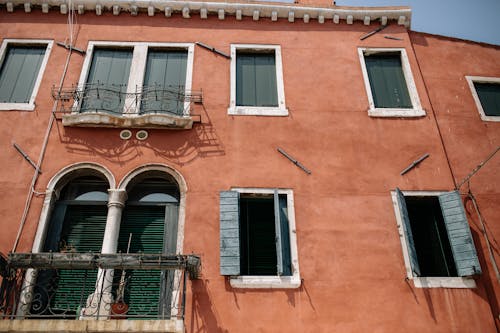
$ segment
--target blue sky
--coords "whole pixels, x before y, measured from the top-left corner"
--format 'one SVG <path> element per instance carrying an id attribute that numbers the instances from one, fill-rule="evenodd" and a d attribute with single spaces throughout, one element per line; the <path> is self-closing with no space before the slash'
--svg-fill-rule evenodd
<path id="1" fill-rule="evenodd" d="M 454 37 L 493 44 L 500 45 L 500 0 L 336 0 L 337 6 L 410 6 L 412 9 L 412 15 L 411 30 Z"/>

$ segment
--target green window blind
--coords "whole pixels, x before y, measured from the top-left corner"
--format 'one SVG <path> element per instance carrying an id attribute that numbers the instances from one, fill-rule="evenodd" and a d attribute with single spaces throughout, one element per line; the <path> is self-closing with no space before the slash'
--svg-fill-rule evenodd
<path id="1" fill-rule="evenodd" d="M 187 62 L 187 51 L 172 51 L 150 50 L 148 52 L 147 62 L 144 80 L 144 93 L 142 99 L 141 110 L 144 113 L 159 112 L 166 112 L 181 115 L 184 113 L 184 100 Z"/>
<path id="2" fill-rule="evenodd" d="M 107 209 L 105 205 L 100 206 L 82 205 L 68 205 L 66 210 L 60 238 L 59 251 L 84 252 L 92 251 L 97 253 L 101 251 L 102 244 L 106 221 Z M 59 310 L 68 314 L 72 312 L 77 316 L 79 315 L 77 312 L 78 308 L 84 306 L 88 295 L 94 293 L 97 274 L 97 270 L 75 270 L 61 269 L 57 271 L 57 288 L 54 293 L 51 300 L 51 308 L 55 311 Z M 58 223 L 53 223 L 57 230 Z M 58 219 L 58 213 L 53 217 Z"/>
<path id="3" fill-rule="evenodd" d="M 443 216 L 444 221 L 448 235 L 456 267 L 458 276 L 469 276 L 482 273 L 469 226 L 459 192 L 453 191 L 439 196 L 439 200 Z"/>
<path id="4" fill-rule="evenodd" d="M 275 56 L 274 52 L 272 53 L 256 54 L 238 53 L 236 60 L 236 105 L 241 106 L 251 106 L 274 107 L 278 106 L 275 57 Z"/>
<path id="5" fill-rule="evenodd" d="M 164 253 L 165 215 L 165 206 L 134 206 L 128 205 L 124 211 L 118 241 L 118 251 L 126 253 L 130 233 L 132 234 L 130 250 L 129 253 L 136 253 L 141 252 L 153 254 L 157 254 Z M 130 318 L 142 318 L 153 315 L 158 315 L 162 308 L 162 304 L 169 305 L 171 295 L 167 293 L 168 297 L 160 297 L 160 293 L 165 272 L 158 270 L 127 270 L 124 300 L 129 307 L 127 315 Z M 115 272 L 115 279 L 121 277 L 121 271 Z"/>
<path id="6" fill-rule="evenodd" d="M 84 100 L 81 106 L 81 111 L 96 111 L 116 113 L 122 113 L 125 100 L 132 58 L 133 53 L 131 49 L 122 50 L 114 49 L 95 49 L 93 55 L 92 61 L 87 79 L 87 84 L 85 90 Z"/>
<path id="7" fill-rule="evenodd" d="M 46 46 L 8 46 L 5 57 L 0 70 L 0 102 L 5 103 L 29 103 L 41 66 L 46 50 Z"/>
<path id="8" fill-rule="evenodd" d="M 490 83 L 479 83 L 475 82 L 474 86 L 479 97 L 484 113 L 488 116 L 500 116 L 500 84 Z"/>
<path id="9" fill-rule="evenodd" d="M 222 191 L 220 194 L 220 275 L 240 275 L 240 248 L 239 213 L 239 193 L 235 191 Z"/>
<path id="10" fill-rule="evenodd" d="M 365 55 L 365 62 L 375 107 L 380 108 L 412 108 L 412 105 L 402 67 L 401 59 L 399 54 L 376 54 L 372 55 Z"/>

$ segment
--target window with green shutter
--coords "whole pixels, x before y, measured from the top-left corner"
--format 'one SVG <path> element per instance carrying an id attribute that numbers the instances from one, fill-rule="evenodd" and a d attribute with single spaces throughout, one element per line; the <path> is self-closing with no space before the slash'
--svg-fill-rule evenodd
<path id="1" fill-rule="evenodd" d="M 35 106 L 35 97 L 39 88 L 43 74 L 53 42 L 49 40 L 34 40 L 4 39 L 0 47 L 0 110 L 33 110 Z"/>
<path id="2" fill-rule="evenodd" d="M 282 194 L 276 190 L 268 194 L 262 193 L 239 193 L 235 191 L 220 192 L 220 237 L 221 275 L 270 276 L 291 276 L 293 272 L 292 265 L 292 258 L 290 242 L 290 229 L 288 217 L 287 194 Z"/>
<path id="3" fill-rule="evenodd" d="M 471 233 L 460 195 L 457 191 L 434 195 L 419 196 L 403 195 L 401 191 L 397 190 L 397 199 L 411 267 L 413 277 L 462 277 L 480 274 L 481 270 Z"/>

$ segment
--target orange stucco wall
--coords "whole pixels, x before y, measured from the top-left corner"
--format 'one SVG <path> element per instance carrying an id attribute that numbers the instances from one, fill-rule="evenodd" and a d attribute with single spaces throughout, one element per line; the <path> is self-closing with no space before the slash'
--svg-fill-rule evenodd
<path id="1" fill-rule="evenodd" d="M 124 141 L 119 138 L 119 129 L 65 128 L 59 119 L 53 126 L 38 181 L 34 190 L 43 192 L 51 178 L 65 166 L 78 162 L 91 161 L 107 167 L 119 182 L 129 172 L 145 163 L 163 163 L 176 169 L 187 181 L 184 253 L 200 253 L 203 265 L 202 278 L 189 284 L 186 325 L 187 332 L 431 332 L 495 332 L 493 319 L 498 289 L 476 219 L 472 212 L 470 221 L 484 272 L 475 289 L 417 289 L 406 277 L 402 251 L 390 193 L 396 186 L 406 190 L 452 190 L 455 181 L 464 178 L 499 141 L 499 125 L 481 122 L 463 75 L 500 76 L 500 52 L 498 48 L 447 40 L 411 33 L 396 24 L 363 41 L 358 38 L 376 27 L 356 24 L 326 24 L 262 20 L 254 23 L 251 18 L 219 20 L 215 17 L 183 19 L 177 14 L 171 18 L 104 14 L 100 17 L 89 11 L 77 18 L 75 47 L 86 49 L 89 41 L 203 42 L 229 54 L 230 43 L 281 45 L 286 103 L 290 113 L 288 117 L 229 116 L 229 60 L 197 47 L 194 54 L 193 89 L 203 89 L 203 106 L 197 106 L 194 113 L 201 115 L 201 123 L 186 131 L 150 130 L 147 141 Z M 295 290 L 267 290 L 233 289 L 219 271 L 219 192 L 231 187 L 291 188 L 294 192 L 298 250 L 302 287 Z M 1 112 L 2 124 L 0 139 L 3 172 L 0 176 L 0 252 L 10 252 L 17 232 L 34 169 L 10 145 L 15 140 L 34 160 L 38 157 L 54 102 L 50 93 L 51 85 L 59 85 L 68 51 L 54 45 L 37 98 L 35 112 Z M 428 115 L 417 119 L 372 118 L 367 115 L 368 103 L 357 50 L 361 46 L 406 48 L 421 103 Z M 57 13 L 7 13 L 1 9 L 0 38 L 67 39 L 66 17 Z M 498 158 L 473 179 L 472 186 L 494 239 L 498 234 Z M 44 196 L 34 196 L 17 251 L 31 250 Z M 71 58 L 64 86 L 78 82 L 84 57 L 75 52 Z M 308 176 L 278 153 L 276 147 L 281 147 L 313 172 Z M 404 176 L 399 173 L 414 160 L 425 153 L 431 154 L 428 159 Z M 448 156 L 443 147 L 434 117 L 436 113 Z M 399 36 L 400 41 L 385 39 L 383 35 Z M 464 59 L 461 50 L 473 61 Z"/>

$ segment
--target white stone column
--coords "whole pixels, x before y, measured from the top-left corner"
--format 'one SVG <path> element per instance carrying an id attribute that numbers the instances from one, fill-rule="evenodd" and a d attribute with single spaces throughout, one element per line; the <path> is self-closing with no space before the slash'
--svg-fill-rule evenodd
<path id="1" fill-rule="evenodd" d="M 82 319 L 93 319 L 97 316 L 101 319 L 108 319 L 110 312 L 113 299 L 111 291 L 114 269 L 99 269 L 96 282 L 96 287 L 95 292 L 88 297 L 86 306 L 83 310 L 82 315 Z M 122 189 L 108 189 L 109 196 L 108 201 L 108 210 L 104 235 L 101 253 L 106 254 L 115 254 L 117 250 L 121 219 L 123 210 L 127 196 L 126 190 Z"/>

